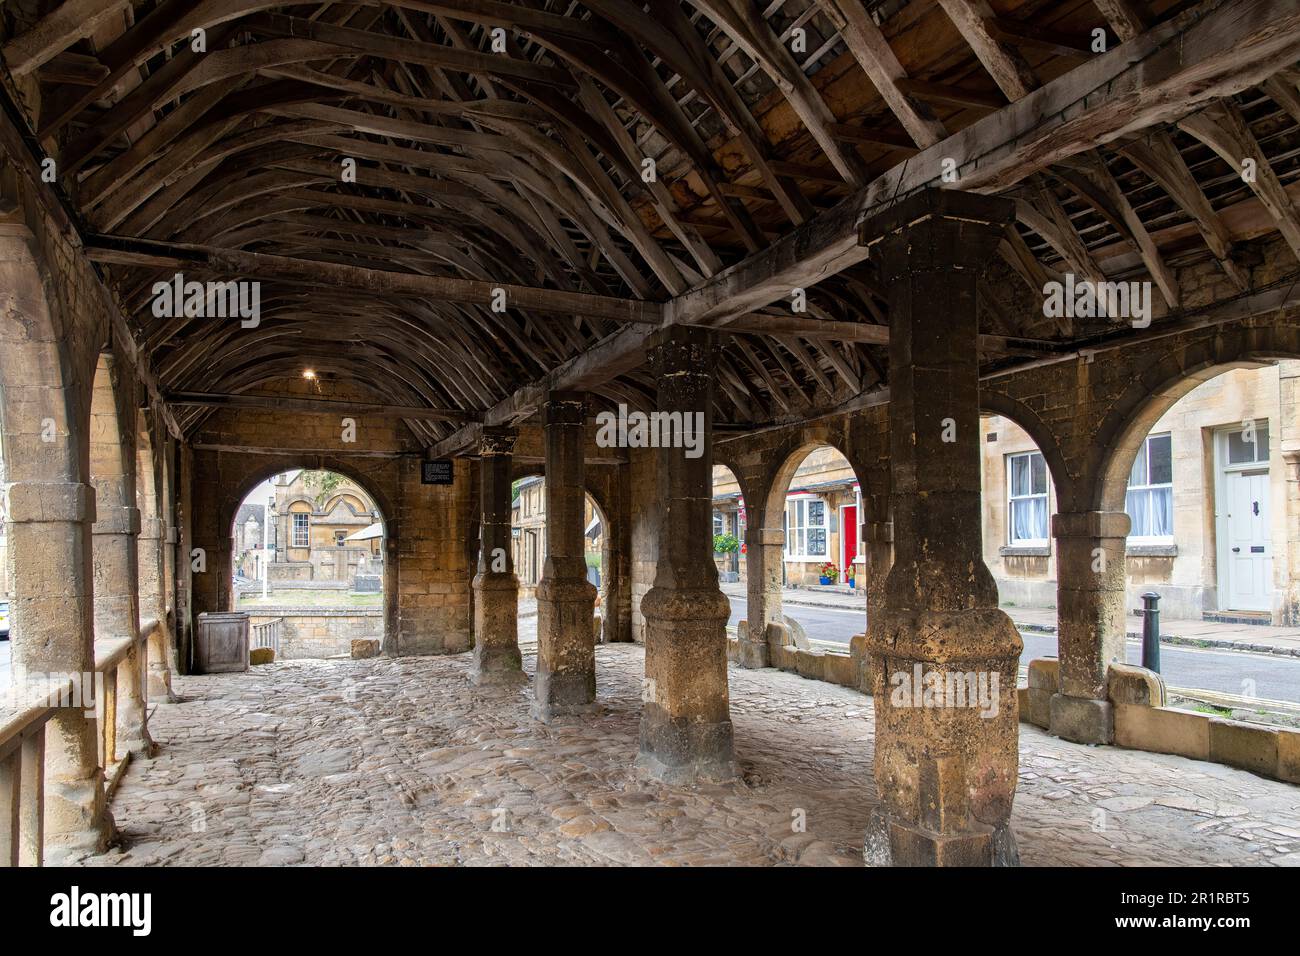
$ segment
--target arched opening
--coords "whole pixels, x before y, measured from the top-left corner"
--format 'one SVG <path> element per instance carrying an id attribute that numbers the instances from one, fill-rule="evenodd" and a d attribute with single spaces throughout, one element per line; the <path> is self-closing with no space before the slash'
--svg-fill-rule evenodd
<path id="1" fill-rule="evenodd" d="M 91 551 L 89 490 L 84 483 L 84 392 L 73 391 L 63 377 L 71 365 L 66 351 L 67 335 L 48 301 L 30 230 L 16 223 L 0 223 L 0 455 L 3 459 L 4 597 L 8 599 L 9 640 L 0 644 L 9 659 L 8 673 L 0 674 L 6 688 L 21 674 L 84 673 L 94 670 L 94 635 L 90 602 L 93 583 L 85 578 Z M 96 722 L 80 707 L 59 708 L 44 736 L 44 848 L 48 860 L 53 850 L 93 850 L 102 848 L 111 830 L 103 792 Z M 39 847 L 27 845 L 21 855 L 28 862 L 39 856 Z"/>
<path id="2" fill-rule="evenodd" d="M 1194 651 L 1166 644 L 1161 651 L 1162 671 L 1168 684 L 1192 704 L 1214 706 L 1246 720 L 1269 719 L 1268 700 L 1300 701 L 1300 667 L 1291 658 L 1213 649 L 1221 641 L 1267 646 L 1273 634 L 1269 627 L 1296 623 L 1300 573 L 1292 554 L 1300 532 L 1300 506 L 1287 491 L 1297 477 L 1296 417 L 1300 395 L 1300 359 L 1222 363 L 1185 375 L 1137 405 L 1107 450 L 1097 493 L 1101 509 L 1126 511 L 1132 524 L 1126 546 L 1126 608 L 1140 607 L 1143 593 L 1158 594 L 1162 633 L 1204 638 L 1207 648 Z M 1138 660 L 1137 647 L 1129 644 L 1129 660 Z"/>
<path id="3" fill-rule="evenodd" d="M 140 621 L 143 627 L 156 620 L 158 626 L 151 628 L 148 649 L 148 693 L 150 697 L 165 699 L 172 697 L 171 676 L 175 653 L 168 611 L 167 548 L 161 475 L 161 461 L 156 455 L 145 412 L 139 410 L 136 417 L 136 505 L 140 518 L 137 548 L 137 570 Z"/>
<path id="4" fill-rule="evenodd" d="M 136 416 L 122 386 L 115 356 L 107 350 L 99 355 L 91 394 L 89 455 L 90 479 L 95 491 L 95 521 L 93 526 L 94 624 L 96 660 L 106 657 L 122 642 L 134 642 L 141 631 L 138 538 L 141 529 L 136 486 Z M 147 655 L 132 651 L 117 670 L 117 728 L 119 749 L 150 754 L 153 747 L 146 723 Z"/>
<path id="5" fill-rule="evenodd" d="M 763 510 L 763 528 L 783 531 L 782 546 L 766 545 L 780 571 L 769 572 L 780 585 L 775 607 L 768 606 L 768 620 L 784 621 L 796 646 L 824 643 L 828 649 L 846 651 L 853 637 L 865 631 L 867 571 L 865 551 L 862 546 L 863 502 L 862 487 L 858 474 L 842 452 L 828 444 L 807 444 L 791 452 L 774 476 Z"/>
<path id="6" fill-rule="evenodd" d="M 270 648 L 276 660 L 351 656 L 354 641 L 372 641 L 376 652 L 384 643 L 393 611 L 394 591 L 386 522 L 377 498 L 358 479 L 335 470 L 293 469 L 262 477 L 244 494 L 231 519 L 231 609 L 249 614 L 252 648 Z"/>
<path id="7" fill-rule="evenodd" d="M 980 423 L 983 558 L 997 584 L 1000 604 L 1019 627 L 1025 647 L 1020 661 L 1058 657 L 1057 627 L 1057 552 L 1052 535 L 1052 522 L 1060 504 L 1052 464 L 1037 441 L 1016 419 L 1004 414 L 981 414 Z"/>
<path id="8" fill-rule="evenodd" d="M 743 585 L 747 579 L 745 557 L 745 531 L 747 527 L 747 515 L 744 497 L 737 477 L 727 465 L 713 465 L 713 500 L 712 527 L 714 560 L 718 570 L 719 582 L 725 593 L 728 585 Z"/>
<path id="9" fill-rule="evenodd" d="M 511 538 L 514 569 L 519 582 L 519 619 L 521 632 L 536 627 L 536 590 L 543 574 L 547 552 L 547 525 L 545 477 L 538 472 L 516 477 L 512 484 L 511 503 Z M 602 641 L 610 641 L 610 634 L 603 628 L 612 595 L 613 577 L 612 536 L 606 513 L 588 491 L 584 494 L 583 545 L 588 580 L 597 588 L 596 612 L 602 616 Z"/>

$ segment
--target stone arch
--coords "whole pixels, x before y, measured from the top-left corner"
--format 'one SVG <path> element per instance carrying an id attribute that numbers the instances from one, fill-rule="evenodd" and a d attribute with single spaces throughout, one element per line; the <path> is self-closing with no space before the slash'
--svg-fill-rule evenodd
<path id="1" fill-rule="evenodd" d="M 132 391 L 111 351 L 102 351 L 96 366 L 90 401 L 89 454 L 90 481 L 95 490 L 96 510 L 93 528 L 94 618 L 96 649 L 125 640 L 135 641 L 140 631 L 140 589 L 138 573 L 138 538 L 141 528 L 136 496 L 136 414 Z M 147 728 L 146 681 L 147 655 L 132 651 L 117 671 L 118 691 L 118 740 L 125 749 L 147 756 L 155 749 Z"/>
<path id="2" fill-rule="evenodd" d="M 85 483 L 84 418 L 72 381 L 68 339 L 56 325 L 53 304 L 47 293 L 33 235 L 23 224 L 4 223 L 0 225 L 0 443 L 3 447 L 5 512 L 11 604 L 13 672 L 18 681 L 23 673 L 86 673 L 94 669 L 93 587 L 91 523 L 95 513 L 94 491 Z M 81 708 L 59 708 L 46 735 L 45 778 L 45 848 L 49 858 L 63 851 L 98 851 L 104 848 L 112 831 L 98 755 L 96 725 Z M 23 853 L 33 860 L 41 848 L 25 847 Z"/>
<path id="3" fill-rule="evenodd" d="M 347 462 L 328 456 L 313 456 L 311 470 L 335 472 L 344 476 L 367 495 L 379 511 L 384 530 L 382 587 L 384 632 L 381 646 L 387 650 L 398 634 L 399 620 L 398 598 L 400 583 L 398 552 L 398 511 L 389 495 L 373 481 Z M 286 452 L 285 457 L 245 472 L 221 495 L 217 520 L 224 542 L 233 542 L 234 523 L 239 507 L 254 489 L 275 475 L 307 467 L 292 452 Z M 228 544 L 219 553 L 215 570 L 221 582 L 222 610 L 235 610 L 233 575 L 233 550 Z M 306 503 L 314 509 L 314 502 L 300 496 L 289 503 Z"/>
<path id="4" fill-rule="evenodd" d="M 173 644 L 167 613 L 166 528 L 161 456 L 157 454 L 150 426 L 151 418 L 143 408 L 136 413 L 136 447 L 135 496 L 140 528 L 137 544 L 137 572 L 140 620 L 142 624 L 152 621 L 159 622 L 150 635 L 148 649 L 148 696 L 172 700 L 171 676 Z"/>
<path id="5" fill-rule="evenodd" d="M 1026 432 L 1034 442 L 1043 456 L 1054 486 L 1060 496 L 1072 481 L 1070 471 L 1053 432 L 1037 413 L 1024 403 L 1004 393 L 981 388 L 979 394 L 979 409 L 981 413 L 995 414 L 1006 418 Z"/>
<path id="6" fill-rule="evenodd" d="M 1154 423 L 1180 399 L 1197 386 L 1230 370 L 1279 360 L 1300 358 L 1300 326 L 1253 325 L 1228 331 L 1218 330 L 1212 335 L 1187 344 L 1184 348 L 1167 350 L 1120 394 L 1096 431 L 1096 439 L 1087 458 L 1085 473 L 1089 479 L 1081 493 L 1086 495 L 1090 510 L 1120 512 L 1124 510 L 1127 481 L 1138 448 Z"/>
<path id="7" fill-rule="evenodd" d="M 747 515 L 748 500 L 745 496 L 744 486 L 741 478 L 732 467 L 715 457 L 714 465 L 715 477 L 714 481 L 715 501 L 717 484 L 716 473 L 718 469 L 725 469 L 737 486 L 739 499 L 733 517 L 726 517 L 730 509 L 723 510 L 723 533 L 732 534 L 743 543 L 744 537 L 741 526 L 742 515 Z M 737 551 L 723 558 L 720 563 L 719 570 L 720 582 L 737 581 L 743 579 L 742 571 L 747 571 L 746 555 L 739 547 Z M 719 510 L 716 506 L 713 510 L 714 515 L 718 515 Z M 715 564 L 720 562 L 715 550 Z M 747 528 L 747 516 L 744 522 Z"/>
<path id="8" fill-rule="evenodd" d="M 608 611 L 619 586 L 615 541 L 617 532 L 616 525 L 617 514 L 611 509 L 608 496 L 593 483 L 589 472 L 584 489 L 585 497 L 590 500 L 602 522 L 602 549 L 601 582 L 598 591 L 602 613 L 602 638 L 604 642 L 623 639 L 614 636 L 617 623 L 614 617 Z M 512 484 L 527 478 L 537 477 L 545 481 L 546 471 L 544 462 L 522 462 L 516 461 L 512 463 L 511 478 Z M 537 572 L 540 579 L 542 558 L 539 553 Z"/>

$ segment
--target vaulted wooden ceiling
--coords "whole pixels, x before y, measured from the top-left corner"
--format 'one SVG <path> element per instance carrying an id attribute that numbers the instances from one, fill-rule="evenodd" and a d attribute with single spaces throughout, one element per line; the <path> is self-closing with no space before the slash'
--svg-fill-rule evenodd
<path id="1" fill-rule="evenodd" d="M 116 287 L 137 345 L 183 431 L 192 431 L 227 395 L 256 393 L 308 367 L 366 388 L 379 404 L 425 410 L 406 422 L 425 444 L 454 452 L 475 424 L 523 418 L 547 385 L 582 385 L 607 400 L 644 405 L 653 395 L 635 343 L 661 323 L 680 320 L 722 327 L 717 421 L 737 428 L 795 419 L 836 407 L 886 383 L 887 306 L 869 260 L 776 269 L 845 216 L 922 183 L 942 184 L 940 160 L 952 155 L 966 183 L 1014 198 L 1019 216 L 1000 249 L 1005 278 L 984 288 L 984 359 L 994 366 L 1053 354 L 1107 330 L 1042 317 L 1040 287 L 1055 274 L 1151 279 L 1171 316 L 1182 310 L 1175 269 L 1213 259 L 1233 288 L 1247 293 L 1252 278 L 1239 244 L 1277 232 L 1300 258 L 1300 98 L 1296 4 L 1221 0 L 585 0 L 463 0 L 285 4 L 254 0 L 68 0 L 0 6 L 7 80 L 81 222 L 87 249 Z M 263 321 L 253 330 L 229 320 L 153 317 L 152 285 L 179 270 L 191 278 L 260 278 Z M 730 296 L 753 304 L 719 317 L 718 302 L 749 274 L 802 278 L 809 300 L 803 315 L 772 293 Z M 1240 64 L 1163 64 L 1173 41 L 1213 46 L 1215 32 L 1250 38 Z M 1157 103 L 1123 97 L 1137 63 L 1151 83 L 1170 74 Z M 1095 136 L 1071 115 L 1077 86 L 1086 120 L 1113 96 L 1127 123 L 1097 118 Z M 1240 175 L 1246 157 L 1258 160 L 1253 183 Z M 504 288 L 506 311 L 492 310 L 492 290 Z"/>

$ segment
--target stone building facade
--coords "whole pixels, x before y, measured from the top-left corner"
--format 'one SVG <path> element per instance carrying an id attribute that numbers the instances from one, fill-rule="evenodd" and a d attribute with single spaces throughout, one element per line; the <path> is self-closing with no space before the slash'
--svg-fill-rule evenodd
<path id="1" fill-rule="evenodd" d="M 547 551 L 545 478 L 529 475 L 516 483 L 511 513 L 511 539 L 515 572 L 519 580 L 521 598 L 531 598 L 542 577 Z M 588 495 L 584 500 L 584 559 L 593 583 L 599 584 L 604 546 L 603 524 L 599 510 Z"/>
<path id="2" fill-rule="evenodd" d="M 1300 361 L 1233 368 L 1196 386 L 1157 419 L 1144 439 L 1128 480 L 1124 506 L 1132 524 L 1127 540 L 1127 607 L 1141 608 L 1143 592 L 1159 593 L 1161 614 L 1168 618 L 1249 620 L 1261 623 L 1284 623 L 1292 551 L 1286 515 L 1288 484 L 1280 414 L 1294 414 L 1293 396 Z M 1008 418 L 991 415 L 981 418 L 983 460 L 984 556 L 997 581 L 1003 602 L 1050 607 L 1056 600 L 1056 549 L 1050 535 L 1051 515 L 1057 511 L 1056 491 L 1041 452 L 1024 429 Z"/>
<path id="3" fill-rule="evenodd" d="M 1161 613 L 1171 619 L 1215 619 L 1283 623 L 1291 547 L 1286 521 L 1287 469 L 1280 440 L 1283 410 L 1292 406 L 1300 362 L 1284 361 L 1230 369 L 1198 385 L 1154 421 L 1129 476 L 1125 507 L 1132 525 L 1127 542 L 1127 606 L 1140 609 L 1144 592 L 1159 593 Z M 1058 511 L 1057 493 L 1042 453 L 1027 432 L 1009 417 L 987 414 L 980 418 L 984 555 L 1005 604 L 1051 607 L 1057 601 L 1057 550 L 1051 535 L 1051 518 Z M 864 563 L 850 518 L 861 505 L 861 491 L 849 463 L 831 447 L 811 451 L 792 476 L 784 513 L 785 548 L 782 569 L 786 585 L 817 584 L 820 562 L 833 560 L 843 573 L 851 550 L 859 570 Z M 714 533 L 744 534 L 748 520 L 736 477 L 720 465 L 714 471 Z M 721 574 L 738 565 L 738 580 L 746 580 L 746 561 L 715 556 Z M 814 561 L 799 557 L 811 548 L 817 552 Z"/>
<path id="4" fill-rule="evenodd" d="M 299 470 L 272 477 L 274 504 L 270 512 L 274 558 L 268 570 L 272 581 L 345 582 L 352 586 L 358 573 L 376 575 L 383 560 L 382 537 L 363 541 L 349 540 L 351 536 L 381 521 L 381 514 L 368 494 L 354 482 L 342 476 L 327 490 L 323 489 L 321 471 Z"/>
<path id="5" fill-rule="evenodd" d="M 785 558 L 781 566 L 785 584 L 795 587 L 820 584 L 825 576 L 828 584 L 855 586 L 865 563 L 858 546 L 858 530 L 861 507 L 860 488 L 847 461 L 834 448 L 824 447 L 809 452 L 795 473 L 787 493 L 782 525 L 785 531 Z M 714 555 L 720 572 L 728 580 L 745 581 L 745 535 L 749 518 L 737 480 L 729 469 L 718 465 L 714 470 L 714 535 L 734 534 L 744 551 Z M 824 574 L 827 563 L 835 566 L 833 574 Z"/>

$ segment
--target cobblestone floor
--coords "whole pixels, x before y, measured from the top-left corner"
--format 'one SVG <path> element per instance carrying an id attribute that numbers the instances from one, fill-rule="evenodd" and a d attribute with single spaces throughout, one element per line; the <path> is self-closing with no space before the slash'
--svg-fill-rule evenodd
<path id="1" fill-rule="evenodd" d="M 861 865 L 860 846 L 868 814 L 876 799 L 871 770 L 873 724 L 871 699 L 843 688 L 775 671 L 730 670 L 732 712 L 743 783 L 695 790 L 664 788 L 634 776 L 643 652 L 638 645 L 598 647 L 600 714 L 544 726 L 528 718 L 528 690 L 489 693 L 468 685 L 469 655 L 412 659 L 293 661 L 255 668 L 248 674 L 177 678 L 180 703 L 159 705 L 152 724 L 160 755 L 131 765 L 113 803 L 123 845 L 88 862 L 110 864 L 737 864 Z M 1219 766 L 1175 757 L 1067 744 L 1021 724 L 1021 779 L 1013 821 L 1024 865 L 1300 864 L 1300 788 Z M 807 832 L 794 832 L 793 820 L 802 810 Z"/>

